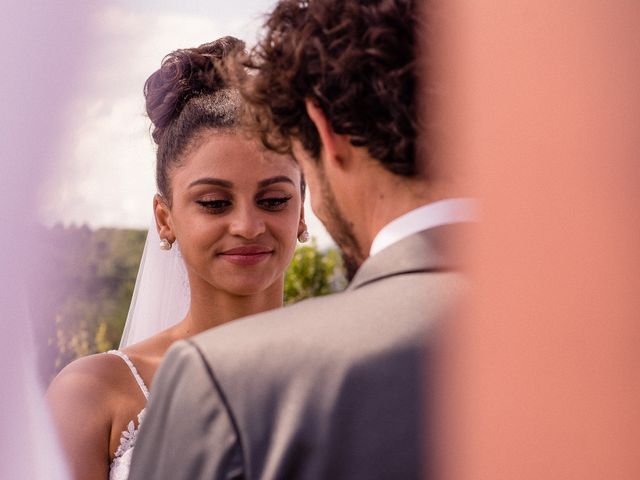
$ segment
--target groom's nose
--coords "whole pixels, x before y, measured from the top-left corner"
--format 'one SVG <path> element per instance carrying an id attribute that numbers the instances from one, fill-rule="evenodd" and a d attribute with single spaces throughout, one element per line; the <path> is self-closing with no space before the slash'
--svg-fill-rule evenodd
<path id="1" fill-rule="evenodd" d="M 231 215 L 229 228 L 229 232 L 233 235 L 249 239 L 253 239 L 265 232 L 266 228 L 265 223 L 260 214 L 251 206 L 238 206 Z"/>

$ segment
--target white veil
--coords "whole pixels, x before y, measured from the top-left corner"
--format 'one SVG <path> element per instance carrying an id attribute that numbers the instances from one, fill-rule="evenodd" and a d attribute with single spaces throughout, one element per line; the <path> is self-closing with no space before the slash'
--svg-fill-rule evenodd
<path id="1" fill-rule="evenodd" d="M 149 228 L 126 322 L 120 344 L 120 348 L 139 342 L 181 321 L 186 315 L 190 302 L 190 292 L 188 279 L 184 263 L 178 247 L 178 243 L 174 242 L 172 249 L 168 251 L 159 249 L 160 240 L 156 227 L 155 219 L 153 217 Z"/>

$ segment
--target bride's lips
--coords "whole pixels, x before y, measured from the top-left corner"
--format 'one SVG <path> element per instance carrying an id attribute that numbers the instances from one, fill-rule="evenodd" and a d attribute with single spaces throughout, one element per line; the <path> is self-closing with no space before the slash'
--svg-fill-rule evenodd
<path id="1" fill-rule="evenodd" d="M 259 245 L 247 245 L 233 248 L 224 251 L 219 254 L 221 258 L 232 263 L 240 265 L 254 265 L 263 261 L 270 257 L 273 253 L 273 250 L 267 247 Z"/>

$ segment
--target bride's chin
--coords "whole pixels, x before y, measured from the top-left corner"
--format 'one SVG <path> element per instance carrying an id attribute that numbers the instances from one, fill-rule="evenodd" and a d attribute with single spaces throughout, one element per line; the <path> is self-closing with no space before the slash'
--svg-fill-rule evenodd
<path id="1" fill-rule="evenodd" d="M 265 288 L 237 287 L 239 288 L 233 288 L 225 289 L 225 292 L 232 296 L 239 297 L 248 297 L 252 296 L 257 295 L 266 290 Z"/>
<path id="2" fill-rule="evenodd" d="M 250 280 L 235 282 L 231 282 L 224 285 L 218 285 L 218 289 L 234 296 L 250 296 L 259 294 L 267 290 L 272 285 L 267 282 L 256 282 L 254 278 Z"/>

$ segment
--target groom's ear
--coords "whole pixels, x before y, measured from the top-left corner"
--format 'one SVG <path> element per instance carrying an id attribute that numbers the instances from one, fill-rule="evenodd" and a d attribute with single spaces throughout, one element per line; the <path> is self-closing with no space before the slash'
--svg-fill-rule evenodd
<path id="1" fill-rule="evenodd" d="M 321 155 L 324 154 L 324 161 L 329 164 L 344 167 L 348 162 L 351 156 L 351 144 L 347 135 L 339 134 L 335 133 L 328 119 L 320 107 L 316 105 L 312 99 L 308 98 L 304 100 L 307 113 L 317 129 L 322 145 L 322 150 Z"/>
<path id="2" fill-rule="evenodd" d="M 153 201 L 153 208 L 158 234 L 161 239 L 165 239 L 172 243 L 175 241 L 175 235 L 173 231 L 173 226 L 172 224 L 170 210 L 164 198 L 160 194 L 155 194 Z"/>

